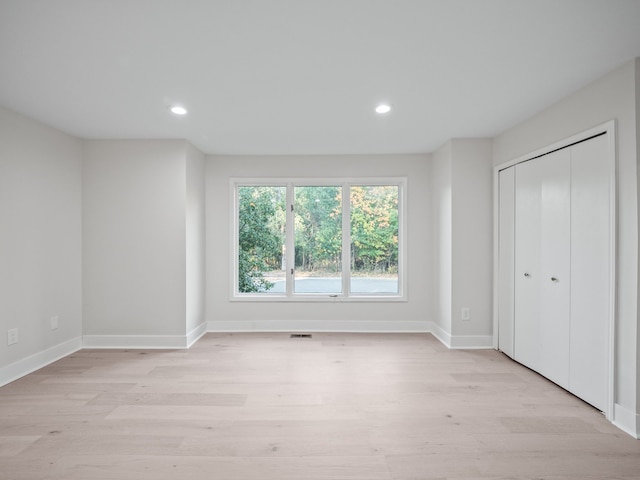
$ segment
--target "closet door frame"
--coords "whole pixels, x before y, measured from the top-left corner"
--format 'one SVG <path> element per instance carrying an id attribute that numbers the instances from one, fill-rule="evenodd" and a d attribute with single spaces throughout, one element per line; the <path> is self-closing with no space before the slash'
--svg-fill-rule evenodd
<path id="1" fill-rule="evenodd" d="M 589 139 L 595 136 L 605 135 L 607 140 L 606 154 L 609 167 L 610 194 L 609 237 L 610 246 L 609 261 L 609 286 L 608 327 L 609 331 L 608 346 L 608 378 L 607 407 L 604 413 L 609 421 L 613 421 L 614 410 L 615 374 L 615 342 L 616 320 L 616 285 L 617 281 L 616 272 L 617 255 L 616 251 L 617 213 L 617 166 L 616 143 L 616 120 L 612 120 L 524 155 L 498 165 L 494 166 L 493 184 L 494 200 L 494 230 L 493 309 L 493 348 L 499 349 L 500 302 L 504 300 L 500 298 L 500 246 L 499 242 L 500 234 L 500 204 L 499 177 L 500 171 L 535 158 Z"/>

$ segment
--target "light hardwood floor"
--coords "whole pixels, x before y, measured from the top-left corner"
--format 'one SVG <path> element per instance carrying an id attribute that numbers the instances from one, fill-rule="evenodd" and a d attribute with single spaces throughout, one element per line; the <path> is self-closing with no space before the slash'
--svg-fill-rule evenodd
<path id="1" fill-rule="evenodd" d="M 429 334 L 313 334 L 313 339 L 293 338 L 283 334 L 208 334 L 189 350 L 83 350 L 0 389 L 0 480 L 212 480 L 258 480 L 595 479 L 640 479 L 640 443 L 612 426 L 599 412 L 541 377 L 493 350 L 449 351 Z"/>

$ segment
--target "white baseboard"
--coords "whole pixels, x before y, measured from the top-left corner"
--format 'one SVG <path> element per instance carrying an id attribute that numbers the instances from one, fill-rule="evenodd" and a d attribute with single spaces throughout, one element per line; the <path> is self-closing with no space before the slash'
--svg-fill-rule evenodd
<path id="1" fill-rule="evenodd" d="M 87 335 L 83 336 L 83 348 L 99 348 L 104 349 L 113 348 L 120 349 L 124 348 L 131 349 L 181 349 L 190 348 L 201 337 L 207 332 L 207 324 L 203 322 L 185 335 Z"/>
<path id="2" fill-rule="evenodd" d="M 434 336 L 444 345 L 448 348 L 451 348 L 451 335 L 443 329 L 438 325 L 433 322 L 429 322 L 429 332 Z"/>
<path id="3" fill-rule="evenodd" d="M 286 320 L 273 320 L 245 321 L 236 320 L 232 321 L 207 321 L 207 331 L 212 332 L 349 332 L 372 333 L 431 333 L 446 346 L 451 349 L 493 349 L 493 335 L 461 336 L 452 336 L 431 321 L 404 321 L 400 320 L 386 321 L 356 321 L 334 320 L 312 321 Z"/>
<path id="4" fill-rule="evenodd" d="M 184 349 L 189 347 L 187 335 L 83 335 L 82 340 L 83 348 L 110 349 Z"/>
<path id="5" fill-rule="evenodd" d="M 451 339 L 450 349 L 494 349 L 492 335 L 453 335 Z"/>
<path id="6" fill-rule="evenodd" d="M 82 345 L 82 337 L 77 337 L 32 355 L 0 368 L 0 386 L 3 386 L 46 366 L 56 361 L 81 349 Z"/>
<path id="7" fill-rule="evenodd" d="M 493 340 L 493 335 L 452 335 L 447 332 L 438 325 L 430 321 L 429 323 L 430 332 L 442 343 L 449 349 L 494 349 Z"/>
<path id="8" fill-rule="evenodd" d="M 640 414 L 635 413 L 618 404 L 614 404 L 614 415 L 612 423 L 617 427 L 630 435 L 636 439 L 640 439 Z"/>
<path id="9" fill-rule="evenodd" d="M 320 321 L 316 320 L 305 321 L 297 320 L 271 320 L 247 321 L 236 320 L 232 321 L 207 321 L 207 331 L 212 332 L 342 332 L 349 333 L 353 332 L 360 333 L 429 333 L 428 322 L 424 321 L 405 321 L 401 320 L 387 321 L 324 320 Z"/>
<path id="10" fill-rule="evenodd" d="M 187 348 L 191 348 L 203 335 L 207 333 L 207 323 L 203 322 L 187 334 L 186 342 Z"/>

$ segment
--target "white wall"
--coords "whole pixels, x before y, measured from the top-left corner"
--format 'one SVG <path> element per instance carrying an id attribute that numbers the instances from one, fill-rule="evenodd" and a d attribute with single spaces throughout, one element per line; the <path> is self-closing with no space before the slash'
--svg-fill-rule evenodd
<path id="1" fill-rule="evenodd" d="M 431 227 L 433 268 L 432 269 L 433 281 L 432 286 L 433 290 L 431 306 L 432 319 L 437 328 L 436 333 L 446 344 L 450 344 L 450 337 L 452 333 L 452 203 L 452 143 L 449 141 L 435 152 L 430 163 L 430 171 L 428 188 L 431 196 Z"/>
<path id="2" fill-rule="evenodd" d="M 207 275 L 207 294 L 206 307 L 209 329 L 253 330 L 270 329 L 297 330 L 326 328 L 352 330 L 426 330 L 431 289 L 431 273 L 430 250 L 431 222 L 429 216 L 429 188 L 427 175 L 429 155 L 381 155 L 377 156 L 322 156 L 318 157 L 278 156 L 261 157 L 253 156 L 208 156 L 206 169 L 207 183 L 206 197 L 207 235 L 206 269 Z M 408 259 L 407 302 L 364 303 L 252 302 L 230 301 L 232 261 L 230 257 L 231 228 L 232 224 L 230 200 L 230 177 L 356 177 L 360 176 L 380 177 L 389 176 L 404 176 L 408 177 L 407 198 L 407 255 Z"/>
<path id="3" fill-rule="evenodd" d="M 488 139 L 453 139 L 452 144 L 452 243 L 452 324 L 451 331 L 454 337 L 467 337 L 467 344 L 490 346 L 489 339 L 493 331 L 492 293 L 493 289 L 493 186 L 492 141 Z M 470 319 L 466 321 L 461 320 L 461 311 L 463 307 L 470 308 Z M 485 336 L 484 340 L 474 337 Z"/>
<path id="4" fill-rule="evenodd" d="M 79 140 L 46 126 L 0 107 L 0 385 L 73 351 L 80 348 L 82 322 L 81 285 L 81 144 Z M 19 343 L 7 347 L 6 331 L 15 328 L 19 328 Z M 53 316 L 59 316 L 59 328 L 51 331 L 49 319 Z"/>
<path id="5" fill-rule="evenodd" d="M 434 332 L 446 345 L 453 347 L 487 347 L 491 345 L 492 325 L 492 249 L 492 147 L 490 139 L 452 139 L 434 153 L 430 169 L 430 181 L 432 222 L 433 272 L 434 278 L 431 310 L 435 325 Z M 463 322 L 460 311 L 463 307 L 470 308 L 470 319 Z"/>
<path id="6" fill-rule="evenodd" d="M 636 211 L 640 213 L 640 189 L 637 188 L 640 183 L 640 171 L 637 167 L 640 163 L 640 59 L 636 59 L 635 64 L 635 92 L 636 118 L 635 116 L 636 130 L 635 144 L 636 152 L 636 176 L 637 174 L 636 187 L 637 191 L 636 194 L 637 202 Z M 637 415 L 636 428 L 637 435 L 640 437 L 640 327 L 636 322 L 636 409 L 635 411 Z M 636 300 L 636 311 L 637 319 L 640 306 L 640 283 L 637 287 L 638 294 Z"/>
<path id="7" fill-rule="evenodd" d="M 521 124 L 494 138 L 494 165 L 501 164 L 613 119 L 617 125 L 618 194 L 617 285 L 616 366 L 616 406 L 615 421 L 628 430 L 634 430 L 638 433 L 639 412 L 640 372 L 638 361 L 638 190 L 638 153 L 637 140 L 639 133 L 637 120 L 638 110 L 638 60 L 628 63 Z"/>
<path id="8" fill-rule="evenodd" d="M 186 188 L 186 142 L 174 140 L 96 140 L 84 142 L 83 201 L 83 284 L 85 345 L 106 346 L 124 346 L 128 342 L 142 346 L 181 346 L 186 332 Z M 198 162 L 192 157 L 192 166 Z"/>
<path id="9" fill-rule="evenodd" d="M 206 329 L 205 319 L 205 168 L 205 158 L 203 154 L 191 145 L 187 145 L 186 158 L 186 305 L 186 332 L 196 337 Z"/>

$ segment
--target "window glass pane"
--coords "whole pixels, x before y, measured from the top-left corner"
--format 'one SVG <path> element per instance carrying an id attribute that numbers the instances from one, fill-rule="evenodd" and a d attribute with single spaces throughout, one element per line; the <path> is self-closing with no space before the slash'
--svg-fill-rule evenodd
<path id="1" fill-rule="evenodd" d="M 301 186 L 294 189 L 295 202 L 294 207 L 295 227 L 295 268 L 294 293 L 342 293 L 342 267 L 341 263 L 342 247 L 342 189 L 338 186 Z"/>
<path id="2" fill-rule="evenodd" d="M 239 186 L 238 191 L 238 253 L 238 293 L 252 293 L 285 292 L 285 260 L 284 255 L 286 212 L 286 186 Z"/>
<path id="3" fill-rule="evenodd" d="M 350 290 L 354 293 L 398 293 L 398 216 L 399 186 L 352 186 L 350 190 L 351 253 L 351 273 Z"/>

